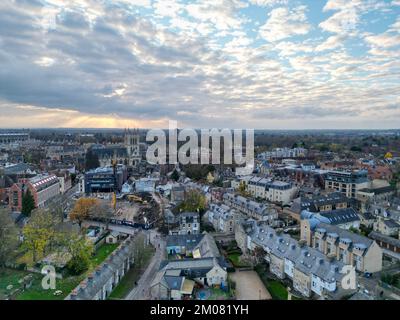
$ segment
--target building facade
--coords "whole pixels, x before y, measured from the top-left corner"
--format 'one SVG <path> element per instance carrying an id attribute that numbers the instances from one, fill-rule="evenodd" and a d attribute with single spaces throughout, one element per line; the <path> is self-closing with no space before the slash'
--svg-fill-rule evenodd
<path id="1" fill-rule="evenodd" d="M 350 198 L 356 198 L 357 192 L 362 189 L 369 187 L 368 171 L 364 170 L 352 171 L 343 171 L 333 170 L 328 172 L 325 178 L 325 189 L 329 191 L 335 191 L 340 192 L 346 196 Z"/>
<path id="2" fill-rule="evenodd" d="M 325 255 L 333 258 L 345 264 L 355 266 L 356 270 L 362 272 L 367 272 L 372 273 L 382 271 L 382 251 L 375 241 L 366 237 L 357 234 L 348 230 L 342 229 L 337 226 L 305 219 L 301 221 L 301 239 L 305 241 L 311 247 L 316 249 Z"/>
<path id="3" fill-rule="evenodd" d="M 242 213 L 249 217 L 272 224 L 278 219 L 278 213 L 276 209 L 271 205 L 262 204 L 252 200 L 246 198 L 239 195 L 236 195 L 232 193 L 225 193 L 223 196 L 223 200 L 226 205 L 237 210 Z"/>
<path id="4" fill-rule="evenodd" d="M 35 207 L 44 207 L 51 199 L 60 194 L 60 184 L 57 176 L 53 175 L 38 175 L 34 177 L 26 179 L 20 179 L 18 183 L 14 184 L 10 189 L 9 196 L 9 206 L 12 211 L 18 211 L 18 212 L 22 210 L 22 199 L 23 195 L 28 189 L 32 195 L 35 203 Z"/>

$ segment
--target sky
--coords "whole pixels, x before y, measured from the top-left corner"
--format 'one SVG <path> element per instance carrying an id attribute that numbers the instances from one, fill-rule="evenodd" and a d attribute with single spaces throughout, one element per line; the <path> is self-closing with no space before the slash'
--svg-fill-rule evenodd
<path id="1" fill-rule="evenodd" d="M 169 120 L 178 121 L 178 127 L 211 128 L 299 129 L 379 129 L 400 128 L 400 0 L 113 0 L 0 0 L 0 128 L 72 127 L 83 128 L 167 128 Z"/>

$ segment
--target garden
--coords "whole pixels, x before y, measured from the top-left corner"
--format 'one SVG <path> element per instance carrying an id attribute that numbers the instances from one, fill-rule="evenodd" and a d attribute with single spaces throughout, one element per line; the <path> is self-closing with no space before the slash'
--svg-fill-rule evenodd
<path id="1" fill-rule="evenodd" d="M 8 299 L 25 300 L 62 300 L 83 280 L 115 250 L 118 246 L 118 244 L 101 244 L 94 254 L 89 259 L 89 268 L 84 272 L 78 275 L 72 274 L 66 269 L 61 270 L 62 279 L 56 279 L 56 289 L 43 290 L 42 283 L 43 275 L 23 270 L 9 269 L 0 269 L 0 300 L 10 298 Z"/>

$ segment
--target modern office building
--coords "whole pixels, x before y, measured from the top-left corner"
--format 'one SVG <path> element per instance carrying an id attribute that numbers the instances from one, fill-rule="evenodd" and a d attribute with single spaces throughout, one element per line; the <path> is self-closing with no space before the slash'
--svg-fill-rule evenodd
<path id="1" fill-rule="evenodd" d="M 120 191 L 122 188 L 122 186 L 127 179 L 127 171 L 125 165 L 118 165 L 115 170 L 111 167 L 103 167 L 92 170 L 85 173 L 85 177 L 84 182 L 85 189 L 84 190 L 86 194 L 95 193 L 107 193 L 115 191 Z"/>
<path id="2" fill-rule="evenodd" d="M 325 189 L 329 191 L 336 191 L 340 192 L 350 198 L 355 198 L 358 191 L 365 188 L 368 188 L 369 184 L 368 175 L 368 170 L 348 171 L 339 171 L 335 170 L 328 172 L 325 178 Z"/>

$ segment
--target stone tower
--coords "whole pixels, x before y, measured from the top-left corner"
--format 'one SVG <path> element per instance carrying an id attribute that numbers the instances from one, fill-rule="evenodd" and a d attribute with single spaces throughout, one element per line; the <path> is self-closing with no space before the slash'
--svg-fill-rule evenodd
<path id="1" fill-rule="evenodd" d="M 127 151 L 128 163 L 129 166 L 135 166 L 139 163 L 141 158 L 140 149 L 140 136 L 139 131 L 138 129 L 134 129 L 132 130 L 128 128 L 129 129 L 125 129 L 124 142 L 125 147 Z"/>

